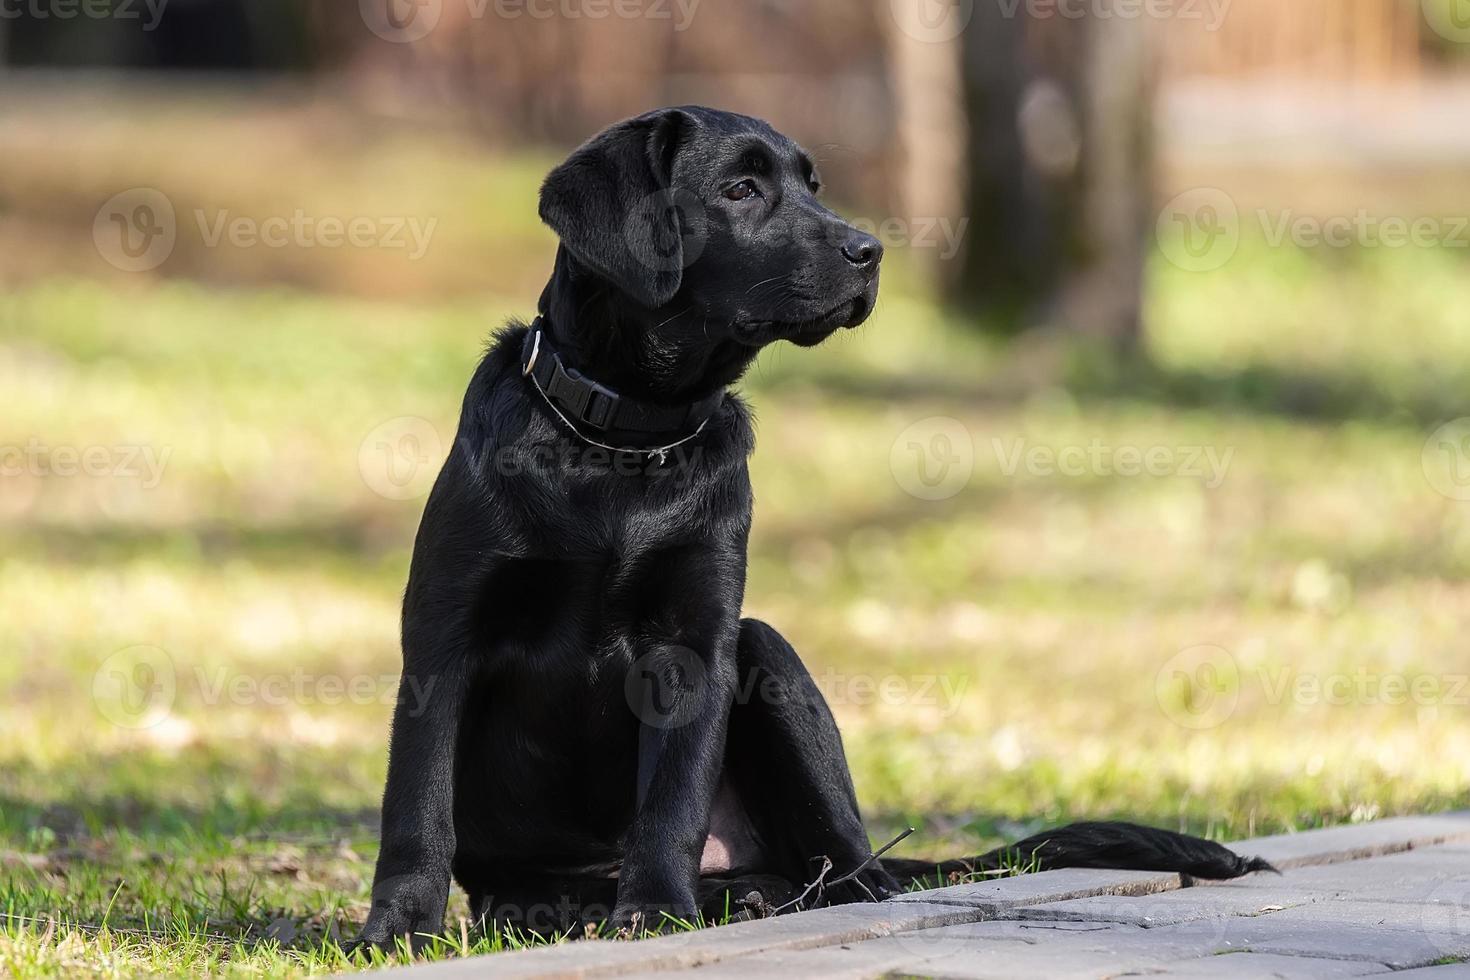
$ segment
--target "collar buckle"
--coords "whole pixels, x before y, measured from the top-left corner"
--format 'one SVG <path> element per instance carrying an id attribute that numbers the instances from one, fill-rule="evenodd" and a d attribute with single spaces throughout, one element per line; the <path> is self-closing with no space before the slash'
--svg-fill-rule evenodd
<path id="1" fill-rule="evenodd" d="M 611 390 L 587 378 L 574 369 L 566 368 L 559 355 L 553 354 L 553 373 L 546 387 L 547 393 L 569 411 L 579 422 L 600 429 L 606 429 L 613 418 L 621 397 Z"/>

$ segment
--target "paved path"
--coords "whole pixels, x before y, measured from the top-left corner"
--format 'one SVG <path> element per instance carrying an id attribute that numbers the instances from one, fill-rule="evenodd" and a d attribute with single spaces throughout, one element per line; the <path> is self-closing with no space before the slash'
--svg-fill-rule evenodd
<path id="1" fill-rule="evenodd" d="M 755 980 L 769 976 L 856 978 L 914 976 L 961 978 L 1164 976 L 1326 978 L 1397 972 L 1414 980 L 1470 979 L 1470 819 L 1469 813 L 1407 818 L 1243 842 L 1233 848 L 1274 861 L 1285 873 L 1189 887 L 1176 874 L 1062 871 L 916 893 L 883 904 L 837 907 L 640 942 L 584 942 L 411 968 L 412 980 L 479 977 L 682 976 Z"/>

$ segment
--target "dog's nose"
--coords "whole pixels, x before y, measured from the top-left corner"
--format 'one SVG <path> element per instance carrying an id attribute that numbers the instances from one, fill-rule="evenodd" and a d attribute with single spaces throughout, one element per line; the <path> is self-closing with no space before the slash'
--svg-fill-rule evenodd
<path id="1" fill-rule="evenodd" d="M 849 262 L 860 268 L 868 268 L 880 262 L 884 253 L 884 247 L 878 239 L 866 233 L 855 231 L 842 246 L 842 253 Z"/>

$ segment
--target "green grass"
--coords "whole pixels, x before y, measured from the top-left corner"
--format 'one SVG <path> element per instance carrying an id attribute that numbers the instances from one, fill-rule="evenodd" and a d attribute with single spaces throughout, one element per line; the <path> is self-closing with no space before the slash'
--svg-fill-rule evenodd
<path id="1" fill-rule="evenodd" d="M 1464 723 L 1464 626 L 1470 615 L 1470 506 L 1436 493 L 1423 471 L 1424 442 L 1470 383 L 1470 278 L 1464 256 L 1438 252 L 1323 255 L 1246 247 L 1223 271 L 1193 276 L 1159 262 L 1151 273 L 1149 367 L 1123 366 L 1055 342 L 1000 350 L 916 291 L 900 262 L 872 324 L 817 351 L 770 350 L 744 385 L 760 419 L 748 611 L 776 623 L 795 643 L 834 703 L 875 843 L 916 825 L 903 854 L 943 856 L 986 849 L 1064 819 L 1123 816 L 1225 839 L 1468 804 L 1470 733 Z M 147 446 L 170 455 L 156 487 L 125 476 L 5 476 L 0 496 L 0 974 L 321 973 L 347 969 L 330 938 L 354 933 L 366 914 L 388 713 L 397 667 L 396 614 L 421 501 L 376 495 L 358 468 L 363 437 L 391 418 L 420 417 L 447 443 L 466 381 L 488 331 L 532 307 L 534 288 L 513 282 L 503 297 L 469 289 L 427 301 L 423 286 L 464 281 L 465 259 L 394 281 L 409 299 L 355 299 L 326 258 L 296 290 L 256 286 L 262 271 L 219 255 L 220 278 L 131 279 L 86 266 L 9 273 L 0 301 L 0 446 Z M 1191 476 L 1057 475 L 1005 463 L 1018 441 L 1024 447 L 1206 447 L 1231 460 L 1218 487 Z M 478 190 L 448 239 L 473 252 L 482 226 L 515 230 L 518 268 L 543 267 L 550 254 L 530 215 L 498 211 L 493 201 L 525 192 L 536 163 L 463 154 L 453 158 Z M 954 497 L 930 502 L 904 492 L 905 431 L 937 416 L 957 420 L 971 442 L 974 471 Z M 140 645 L 163 652 L 177 688 L 166 712 L 139 729 L 109 682 L 107 658 Z M 1430 698 L 1392 704 L 1355 686 L 1346 703 L 1290 692 L 1293 681 L 1361 676 L 1434 684 Z M 454 956 L 522 946 L 520 938 L 461 931 L 463 899 L 454 898 L 449 935 L 429 955 Z M 1173 670 L 1176 654 L 1206 644 L 1230 654 L 1216 674 Z M 361 683 L 350 698 L 332 680 Z"/>

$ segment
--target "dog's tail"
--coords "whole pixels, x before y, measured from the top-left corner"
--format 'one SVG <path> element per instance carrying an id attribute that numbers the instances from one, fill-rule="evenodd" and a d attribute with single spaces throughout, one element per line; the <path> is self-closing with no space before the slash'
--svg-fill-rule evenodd
<path id="1" fill-rule="evenodd" d="M 1269 862 L 1259 857 L 1244 858 L 1220 844 L 1170 831 L 1120 822 L 1081 822 L 1040 833 L 1019 842 L 972 858 L 934 862 L 912 859 L 882 858 L 883 867 L 902 882 L 920 883 L 928 887 L 946 884 L 970 875 L 1009 870 L 1023 872 L 1076 868 L 1176 872 L 1200 879 L 1221 880 L 1237 878 L 1256 871 L 1277 871 Z"/>

